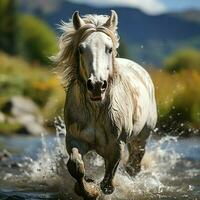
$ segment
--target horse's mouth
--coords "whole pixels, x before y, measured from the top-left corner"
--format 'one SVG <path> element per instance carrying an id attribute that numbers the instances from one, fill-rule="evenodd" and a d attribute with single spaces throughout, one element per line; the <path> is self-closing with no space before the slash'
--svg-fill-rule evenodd
<path id="1" fill-rule="evenodd" d="M 102 99 L 102 97 L 100 96 L 93 96 L 89 98 L 93 101 L 101 101 Z"/>
<path id="2" fill-rule="evenodd" d="M 103 92 L 99 93 L 101 92 L 96 93 L 98 92 L 94 93 L 91 93 L 90 96 L 90 100 L 92 101 L 99 102 L 97 101 L 102 102 L 103 102 L 105 98 L 105 91 Z"/>

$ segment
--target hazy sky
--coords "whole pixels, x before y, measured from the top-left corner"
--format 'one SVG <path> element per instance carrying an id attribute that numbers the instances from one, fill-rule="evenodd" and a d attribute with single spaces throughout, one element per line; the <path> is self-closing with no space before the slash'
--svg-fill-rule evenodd
<path id="1" fill-rule="evenodd" d="M 147 13 L 152 14 L 156 14 L 165 12 L 169 11 L 173 11 L 189 9 L 191 8 L 200 9 L 200 0 L 71 0 L 72 2 L 85 3 L 92 5 L 107 6 L 113 5 L 120 6 L 126 6 L 138 8 Z"/>

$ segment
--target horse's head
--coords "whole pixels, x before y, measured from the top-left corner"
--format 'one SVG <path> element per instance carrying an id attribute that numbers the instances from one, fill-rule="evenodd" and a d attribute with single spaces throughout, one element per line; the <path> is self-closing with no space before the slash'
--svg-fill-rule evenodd
<path id="1" fill-rule="evenodd" d="M 111 31 L 113 27 L 113 30 L 117 25 L 117 14 L 113 10 L 111 15 L 105 23 L 99 27 L 98 27 L 79 43 L 78 49 L 79 59 L 80 61 L 79 66 L 80 70 L 80 74 L 85 83 L 91 100 L 94 101 L 102 101 L 105 99 L 105 95 L 110 83 L 110 78 L 113 72 L 113 64 L 115 51 L 116 47 L 114 45 L 112 38 L 107 34 L 105 30 Z M 79 16 L 78 12 L 75 12 L 72 19 L 73 23 L 75 29 L 78 30 L 85 25 L 86 25 L 83 19 Z"/>

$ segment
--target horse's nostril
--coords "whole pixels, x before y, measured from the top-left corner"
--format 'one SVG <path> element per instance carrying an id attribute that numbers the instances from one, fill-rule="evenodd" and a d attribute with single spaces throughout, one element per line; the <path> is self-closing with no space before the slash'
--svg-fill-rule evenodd
<path id="1" fill-rule="evenodd" d="M 87 87 L 89 91 L 91 91 L 95 88 L 94 87 L 91 80 L 89 79 L 87 82 Z"/>
<path id="2" fill-rule="evenodd" d="M 107 81 L 103 81 L 102 89 L 105 90 L 107 87 Z"/>

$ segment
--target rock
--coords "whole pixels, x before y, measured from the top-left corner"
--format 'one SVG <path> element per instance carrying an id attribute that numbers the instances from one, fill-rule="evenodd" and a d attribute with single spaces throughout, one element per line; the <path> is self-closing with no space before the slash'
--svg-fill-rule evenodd
<path id="1" fill-rule="evenodd" d="M 5 161 L 11 158 L 11 153 L 9 152 L 5 149 L 1 152 L 0 153 L 0 161 Z"/>
<path id="2" fill-rule="evenodd" d="M 46 131 L 43 125 L 43 118 L 41 114 L 37 105 L 30 99 L 24 97 L 18 96 L 14 96 L 6 103 L 2 110 L 6 113 L 10 115 L 14 122 L 16 120 L 18 123 L 22 125 L 22 128 L 18 131 L 16 132 L 25 133 L 26 133 L 34 135 L 41 135 L 41 133 L 45 133 Z"/>
<path id="3" fill-rule="evenodd" d="M 12 155 L 8 150 L 4 149 L 3 151 L 0 151 L 0 165 L 1 167 L 14 168 L 18 168 L 22 167 L 22 164 L 21 164 L 17 162 L 13 159 Z"/>
<path id="4" fill-rule="evenodd" d="M 0 113 L 0 123 L 4 123 L 6 119 L 6 117 L 1 111 Z"/>

